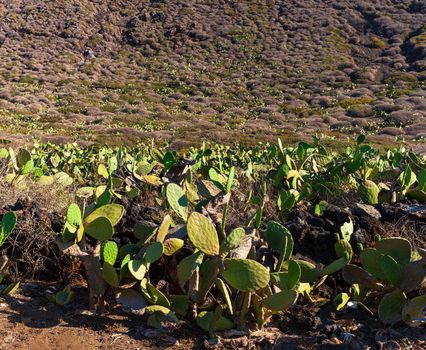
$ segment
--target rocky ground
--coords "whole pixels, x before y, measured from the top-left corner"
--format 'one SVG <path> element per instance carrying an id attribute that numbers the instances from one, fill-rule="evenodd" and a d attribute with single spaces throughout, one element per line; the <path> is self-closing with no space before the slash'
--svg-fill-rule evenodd
<path id="1" fill-rule="evenodd" d="M 162 330 L 155 330 L 147 327 L 143 316 L 126 313 L 117 305 L 112 290 L 108 297 L 107 315 L 98 316 L 87 310 L 87 291 L 80 263 L 58 256 L 55 252 L 52 231 L 57 226 L 58 214 L 47 210 L 42 203 L 19 200 L 12 206 L 2 207 L 1 211 L 13 209 L 20 218 L 14 235 L 9 237 L 4 246 L 10 261 L 8 269 L 12 281 L 22 281 L 21 288 L 12 296 L 0 296 L 0 349 L 151 349 L 265 349 L 269 350 L 344 349 L 358 350 L 367 349 L 381 350 L 424 349 L 426 344 L 424 328 L 411 328 L 402 322 L 390 327 L 384 326 L 376 316 L 372 316 L 364 310 L 347 308 L 340 311 L 330 302 L 338 292 L 346 291 L 348 286 L 337 273 L 331 276 L 312 294 L 314 304 L 302 299 L 287 311 L 276 315 L 266 327 L 257 330 L 252 323 L 246 328 L 217 333 L 217 338 L 211 340 L 208 334 L 200 330 L 190 318 L 182 318 L 181 324 L 168 326 Z M 344 222 L 351 218 L 356 226 L 351 241 L 352 247 L 361 244 L 365 247 L 371 246 L 375 236 L 379 234 L 383 237 L 399 236 L 408 239 L 414 247 L 425 247 L 426 207 L 412 202 L 373 206 L 342 199 L 338 203 L 328 205 L 321 217 L 314 216 L 309 208 L 299 207 L 292 210 L 286 223 L 295 240 L 294 254 L 297 258 L 318 263 L 324 266 L 336 259 L 334 255 L 334 236 Z M 125 233 L 134 228 L 134 221 L 147 214 L 136 204 L 127 211 L 119 230 Z M 76 296 L 70 304 L 61 306 L 49 301 L 48 296 L 60 290 L 69 284 Z M 376 311 L 374 301 L 370 301 L 372 310 Z M 36 218 L 37 225 L 30 224 Z"/>
<path id="2" fill-rule="evenodd" d="M 187 0 L 183 1 L 77 0 L 62 2 L 43 0 L 0 0 L 0 136 L 6 140 L 76 141 L 117 143 L 138 141 L 153 137 L 182 146 L 205 139 L 225 142 L 238 141 L 247 143 L 281 137 L 289 142 L 306 138 L 318 132 L 329 138 L 339 138 L 361 131 L 373 134 L 372 140 L 388 144 L 396 138 L 422 142 L 426 134 L 426 26 L 426 2 L 422 0 L 405 0 L 341 1 L 337 0 L 273 1 Z"/>

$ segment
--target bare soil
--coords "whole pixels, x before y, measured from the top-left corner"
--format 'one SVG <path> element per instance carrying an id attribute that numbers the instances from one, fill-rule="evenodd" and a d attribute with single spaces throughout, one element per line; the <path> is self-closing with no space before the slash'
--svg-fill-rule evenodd
<path id="1" fill-rule="evenodd" d="M 269 325 L 261 330 L 236 330 L 218 334 L 217 339 L 211 339 L 191 322 L 183 321 L 179 326 L 169 325 L 163 330 L 152 330 L 144 327 L 143 317 L 124 313 L 119 308 L 112 305 L 107 315 L 95 315 L 86 310 L 86 289 L 78 286 L 73 288 L 76 294 L 75 299 L 67 306 L 60 306 L 47 300 L 46 293 L 60 286 L 40 283 L 25 283 L 16 294 L 2 298 L 0 302 L 0 349 L 44 350 L 51 349 L 65 350 L 100 349 L 128 350 L 133 349 L 221 349 L 356 349 L 424 349 L 426 342 L 424 329 L 412 329 L 400 323 L 392 328 L 384 328 L 381 323 L 361 310 L 340 312 L 336 313 L 332 305 L 297 305 L 287 312 L 275 317 Z"/>

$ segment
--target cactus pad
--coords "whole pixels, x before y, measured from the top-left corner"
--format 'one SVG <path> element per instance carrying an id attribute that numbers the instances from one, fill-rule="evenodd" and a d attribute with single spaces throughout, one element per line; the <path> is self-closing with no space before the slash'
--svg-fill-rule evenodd
<path id="1" fill-rule="evenodd" d="M 76 203 L 71 203 L 67 210 L 67 219 L 68 223 L 76 227 L 80 226 L 82 223 L 82 216 L 80 208 Z"/>
<path id="2" fill-rule="evenodd" d="M 406 239 L 398 237 L 394 237 L 390 238 L 382 239 L 376 243 L 376 249 L 381 253 L 389 255 L 394 259 L 400 264 L 402 265 L 406 264 L 410 261 L 411 257 L 411 246 L 410 242 Z"/>
<path id="3" fill-rule="evenodd" d="M 89 224 L 93 221 L 100 217 L 105 217 L 109 219 L 113 226 L 117 225 L 118 223 L 121 219 L 124 213 L 124 208 L 122 205 L 116 204 L 108 204 L 98 208 L 86 217 L 83 222 L 85 226 Z"/>
<path id="4" fill-rule="evenodd" d="M 371 288 L 375 288 L 377 284 L 377 281 L 375 277 L 360 267 L 355 265 L 349 264 L 343 268 L 342 273 L 343 278 L 347 283 L 351 285 L 356 284 L 367 287 Z"/>
<path id="5" fill-rule="evenodd" d="M 205 331 L 208 332 L 210 331 L 212 323 L 214 320 L 214 312 L 210 311 L 203 311 L 198 314 L 198 315 L 196 319 L 196 322 L 199 327 Z M 215 330 L 222 331 L 232 329 L 234 326 L 233 322 L 231 321 L 227 318 L 223 316 L 222 316 L 216 321 L 215 326 Z"/>
<path id="6" fill-rule="evenodd" d="M 136 279 L 141 280 L 143 279 L 147 270 L 147 269 L 142 260 L 130 260 L 127 265 L 130 272 Z"/>
<path id="7" fill-rule="evenodd" d="M 268 222 L 267 230 L 265 234 L 265 238 L 270 248 L 275 251 L 281 254 L 284 254 L 284 260 L 287 260 L 292 254 L 294 244 L 292 236 L 289 230 L 279 223 L 274 221 Z"/>
<path id="8" fill-rule="evenodd" d="M 187 226 L 188 235 L 191 241 L 196 248 L 200 250 L 204 253 L 211 256 L 219 254 L 219 241 L 217 233 L 215 228 L 208 218 L 201 214 L 194 211 L 189 218 Z"/>
<path id="9" fill-rule="evenodd" d="M 159 259 L 163 254 L 164 248 L 163 249 L 163 244 L 160 242 L 154 242 L 148 246 L 143 256 L 144 260 L 148 263 L 153 263 Z"/>
<path id="10" fill-rule="evenodd" d="M 242 228 L 236 228 L 224 239 L 220 246 L 220 250 L 219 252 L 222 257 L 224 257 L 229 254 L 230 251 L 239 247 L 240 244 L 246 234 L 244 229 Z"/>
<path id="11" fill-rule="evenodd" d="M 170 206 L 175 212 L 175 213 L 185 221 L 187 220 L 188 216 L 188 200 L 185 194 L 180 186 L 174 183 L 170 183 L 167 187 L 166 192 L 167 200 Z"/>
<path id="12" fill-rule="evenodd" d="M 183 247 L 184 243 L 185 242 L 181 239 L 177 238 L 169 238 L 171 239 L 167 239 L 164 243 L 164 254 L 167 256 L 171 256 L 181 249 Z"/>
<path id="13" fill-rule="evenodd" d="M 102 259 L 105 263 L 106 262 L 112 266 L 114 265 L 118 255 L 118 247 L 116 242 L 112 241 L 104 241 L 101 247 L 101 253 Z"/>
<path id="14" fill-rule="evenodd" d="M 405 294 L 398 290 L 394 291 L 384 295 L 380 302 L 378 309 L 378 313 L 379 317 L 383 323 L 388 324 L 394 324 L 402 319 L 402 311 L 405 304 L 407 300 Z"/>
<path id="15" fill-rule="evenodd" d="M 178 278 L 180 285 L 183 285 L 192 275 L 195 271 L 201 264 L 203 260 L 204 254 L 199 251 L 195 253 L 186 257 L 180 261 L 177 268 L 177 272 Z"/>
<path id="16" fill-rule="evenodd" d="M 101 241 L 105 241 L 111 239 L 113 235 L 114 231 L 113 226 L 110 220 L 106 217 L 100 216 L 89 222 L 85 227 L 85 233 L 95 239 Z"/>
<path id="17" fill-rule="evenodd" d="M 291 290 L 287 290 L 274 294 L 268 297 L 262 301 L 262 306 L 272 311 L 282 311 L 289 308 L 292 305 L 296 302 L 298 295 L 297 291 Z"/>
<path id="18" fill-rule="evenodd" d="M 379 200 L 378 201 L 380 190 L 379 188 L 373 181 L 369 180 L 365 180 L 359 187 L 359 194 L 363 202 L 367 204 L 374 205 L 378 204 Z"/>
<path id="19" fill-rule="evenodd" d="M 370 273 L 375 277 L 381 280 L 385 280 L 386 279 L 386 275 L 385 275 L 383 270 L 382 270 L 380 262 L 382 255 L 379 251 L 373 248 L 367 248 L 362 250 L 360 254 L 360 258 L 362 265 L 364 268 L 366 270 Z"/>
<path id="20" fill-rule="evenodd" d="M 156 240 L 159 242 L 163 242 L 165 238 L 168 233 L 169 228 L 172 221 L 170 215 L 166 215 L 163 220 L 157 231 L 157 235 Z"/>
<path id="21" fill-rule="evenodd" d="M 116 272 L 114 268 L 110 263 L 106 262 L 104 262 L 102 270 L 102 276 L 105 281 L 112 287 L 118 287 L 119 283 L 119 279 Z"/>
<path id="22" fill-rule="evenodd" d="M 227 283 L 234 288 L 240 291 L 251 292 L 264 288 L 268 285 L 270 279 L 269 270 L 259 263 L 250 259 L 225 259 L 225 269 L 222 274 Z"/>

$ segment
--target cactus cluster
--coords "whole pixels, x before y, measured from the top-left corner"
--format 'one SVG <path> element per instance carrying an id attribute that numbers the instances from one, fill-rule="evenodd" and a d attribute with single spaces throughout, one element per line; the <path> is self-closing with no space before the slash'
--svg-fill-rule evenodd
<path id="1" fill-rule="evenodd" d="M 424 323 L 425 297 L 421 293 L 426 271 L 424 253 L 402 238 L 377 239 L 372 248 L 352 247 L 355 226 L 352 220 L 345 222 L 335 236 L 333 260 L 325 266 L 293 256 L 295 241 L 285 222 L 294 207 L 301 203 L 312 203 L 314 215 L 321 217 L 328 206 L 325 199 L 347 187 L 355 198 L 371 205 L 410 199 L 426 202 L 426 160 L 403 150 L 381 154 L 359 138 L 355 145 L 338 154 L 328 153 L 316 138 L 312 144 L 303 142 L 295 147 L 284 148 L 281 142 L 255 149 L 230 148 L 221 146 L 191 149 L 187 157 L 179 158 L 176 152 L 159 150 L 154 148 L 129 150 L 125 148 L 86 151 L 75 147 L 33 150 L 7 151 L 0 154 L 10 160 L 10 181 L 14 186 L 35 180 L 42 186 L 56 182 L 66 186 L 75 181 L 83 185 L 75 191 L 75 201 L 67 209 L 63 227 L 56 240 L 58 247 L 65 253 L 79 258 L 85 266 L 89 289 L 89 305 L 102 313 L 106 296 L 115 295 L 117 303 L 125 309 L 145 317 L 149 326 L 160 327 L 163 322 L 178 322 L 180 317 L 193 317 L 199 327 L 213 335 L 216 331 L 246 326 L 252 317 L 260 328 L 276 313 L 289 309 L 297 302 L 324 302 L 315 291 L 333 274 L 340 274 L 351 289 L 336 296 L 334 302 L 338 311 L 354 304 L 369 311 L 375 311 L 384 323 L 391 324 L 403 320 L 412 327 Z M 4 242 L 16 223 L 16 215 L 8 213 L 2 216 L 0 243 Z M 48 298 L 63 306 L 72 300 L 72 291 L 67 287 Z M 244 222 L 235 220 L 233 204 L 237 203 L 248 219 Z M 248 192 L 240 183 L 253 184 Z M 133 230 L 128 223 L 137 218 Z M 16 285 L 12 285 L 5 291 L 13 291 Z"/>
<path id="2" fill-rule="evenodd" d="M 420 289 L 424 282 L 426 274 L 426 260 L 417 251 L 412 249 L 410 242 L 403 238 L 383 238 L 377 237 L 374 248 L 363 249 L 360 253 L 360 259 L 362 267 L 350 264 L 343 268 L 342 275 L 345 281 L 351 285 L 350 293 L 346 293 L 338 295 L 338 303 L 341 308 L 351 299 L 362 305 L 375 295 L 379 295 L 381 300 L 378 306 L 378 315 L 384 323 L 391 324 L 403 320 L 410 325 L 416 325 L 425 315 L 426 304 L 424 296 L 418 296 L 410 300 L 407 295 Z"/>

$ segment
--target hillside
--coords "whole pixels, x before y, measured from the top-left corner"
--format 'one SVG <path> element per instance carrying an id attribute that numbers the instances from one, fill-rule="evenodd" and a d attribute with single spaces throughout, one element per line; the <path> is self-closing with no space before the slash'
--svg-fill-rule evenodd
<path id="1" fill-rule="evenodd" d="M 0 76 L 0 136 L 5 139 L 27 141 L 33 138 L 56 142 L 73 141 L 118 143 L 145 140 L 154 137 L 181 147 L 205 139 L 226 142 L 240 141 L 246 143 L 280 137 L 290 142 L 308 137 L 316 132 L 339 138 L 358 132 L 372 133 L 372 141 L 388 143 L 398 137 L 421 142 L 426 135 L 426 104 L 425 95 L 426 62 L 425 1 L 342 1 L 262 1 L 188 0 L 184 1 L 80 0 L 61 1 L 35 0 L 0 0 Z"/>

